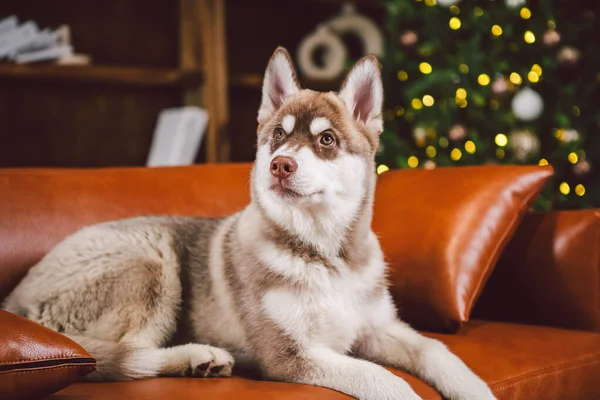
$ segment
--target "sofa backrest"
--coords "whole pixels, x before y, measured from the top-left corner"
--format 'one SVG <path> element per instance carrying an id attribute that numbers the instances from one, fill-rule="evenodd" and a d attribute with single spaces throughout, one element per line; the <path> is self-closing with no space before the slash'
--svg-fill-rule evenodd
<path id="1" fill-rule="evenodd" d="M 62 239 L 85 225 L 111 220 L 146 214 L 171 214 L 207 217 L 220 217 L 240 210 L 250 202 L 249 185 L 250 164 L 211 165 L 212 164 L 184 167 L 146 168 L 67 169 L 28 169 L 0 170 L 0 301 L 8 294 L 29 268 Z"/>

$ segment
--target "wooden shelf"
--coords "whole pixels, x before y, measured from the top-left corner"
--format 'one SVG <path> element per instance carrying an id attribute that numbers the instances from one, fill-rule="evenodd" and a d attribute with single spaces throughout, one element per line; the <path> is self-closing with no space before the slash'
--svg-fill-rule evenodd
<path id="1" fill-rule="evenodd" d="M 84 82 L 152 87 L 180 87 L 195 86 L 201 84 L 203 79 L 202 71 L 198 69 L 188 70 L 161 68 L 106 66 L 93 65 L 87 66 L 28 65 L 0 64 L 0 79 L 16 79 L 61 82 Z"/>
<path id="2" fill-rule="evenodd" d="M 260 89 L 262 85 L 263 77 L 262 75 L 254 73 L 239 73 L 229 76 L 229 86 L 236 87 L 256 89 Z M 300 83 L 303 88 L 322 91 L 334 90 L 335 91 L 339 90 L 340 86 L 343 81 L 343 78 L 328 80 L 312 80 L 300 78 Z"/>

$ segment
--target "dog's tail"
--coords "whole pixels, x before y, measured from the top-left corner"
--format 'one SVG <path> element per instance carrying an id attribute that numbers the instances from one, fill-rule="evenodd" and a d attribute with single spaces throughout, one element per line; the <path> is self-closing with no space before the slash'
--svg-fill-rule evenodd
<path id="1" fill-rule="evenodd" d="M 84 380 L 91 381 L 123 381 L 155 377 L 159 375 L 159 373 L 165 362 L 163 349 L 142 348 L 136 347 L 126 343 L 120 343 L 101 340 L 85 336 L 66 335 L 71 339 L 80 345 L 97 360 L 97 370 L 86 376 Z"/>

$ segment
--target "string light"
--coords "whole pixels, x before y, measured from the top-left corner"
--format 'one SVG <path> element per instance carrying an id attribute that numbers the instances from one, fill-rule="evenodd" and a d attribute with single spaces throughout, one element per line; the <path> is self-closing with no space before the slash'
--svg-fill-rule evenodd
<path id="1" fill-rule="evenodd" d="M 570 192 L 570 187 L 568 183 L 564 182 L 562 182 L 559 186 L 559 191 L 564 195 L 568 195 Z"/>
<path id="2" fill-rule="evenodd" d="M 538 76 L 542 76 L 542 69 L 540 65 L 539 64 L 535 64 L 531 67 L 531 71 L 535 72 Z"/>
<path id="3" fill-rule="evenodd" d="M 397 78 L 401 81 L 406 81 L 408 79 L 408 75 L 406 71 L 400 70 L 402 71 L 398 71 L 397 76 Z"/>
<path id="4" fill-rule="evenodd" d="M 451 14 L 458 15 L 460 12 L 460 10 L 458 6 L 454 5 L 453 5 L 449 7 Z"/>
<path id="5" fill-rule="evenodd" d="M 379 175 L 385 172 L 389 171 L 389 167 L 386 165 L 382 164 L 377 167 L 377 174 L 379 174 Z"/>
<path id="6" fill-rule="evenodd" d="M 456 98 L 459 99 L 463 100 L 466 99 L 467 95 L 467 93 L 465 89 L 463 88 L 458 88 L 456 91 Z"/>
<path id="7" fill-rule="evenodd" d="M 437 2 L 435 1 L 437 0 L 425 0 L 426 5 L 431 6 L 435 6 Z"/>
<path id="8" fill-rule="evenodd" d="M 397 107 L 396 110 L 396 116 L 400 117 L 404 115 L 405 111 L 403 107 Z"/>
<path id="9" fill-rule="evenodd" d="M 432 67 L 429 63 L 425 62 L 421 62 L 419 65 L 419 69 L 421 73 L 426 74 L 430 74 L 432 71 Z"/>
<path id="10" fill-rule="evenodd" d="M 468 73 L 469 72 L 469 68 L 467 64 L 460 64 L 459 67 L 459 71 L 464 74 Z M 600 73 L 599 75 L 599 81 L 600 79 Z"/>
<path id="11" fill-rule="evenodd" d="M 524 37 L 524 41 L 529 44 L 531 44 L 535 42 L 535 35 L 529 30 L 525 32 Z"/>
<path id="12" fill-rule="evenodd" d="M 555 21 L 551 20 L 550 19 L 547 23 L 547 26 L 548 28 L 553 30 L 556 29 L 556 25 Z"/>
<path id="13" fill-rule="evenodd" d="M 508 139 L 506 135 L 502 133 L 498 133 L 495 137 L 495 144 L 501 147 L 505 147 L 508 143 Z"/>
<path id="14" fill-rule="evenodd" d="M 580 108 L 576 106 L 573 106 L 572 108 L 572 112 L 575 117 L 579 117 L 581 113 Z"/>
<path id="15" fill-rule="evenodd" d="M 407 162 L 409 167 L 414 168 L 415 168 L 418 166 L 419 162 L 418 158 L 415 156 L 410 156 Z"/>
<path id="16" fill-rule="evenodd" d="M 449 144 L 448 138 L 444 137 L 440 137 L 439 141 L 438 142 L 441 148 L 447 148 Z"/>
<path id="17" fill-rule="evenodd" d="M 435 157 L 437 153 L 437 151 L 435 147 L 430 145 L 431 146 L 427 146 L 426 151 L 427 156 L 431 158 Z"/>
<path id="18" fill-rule="evenodd" d="M 578 153 L 572 152 L 568 155 L 568 161 L 573 164 L 576 164 L 578 162 L 579 158 L 577 154 Z"/>
<path id="19" fill-rule="evenodd" d="M 525 7 L 523 7 L 520 11 L 520 15 L 522 19 L 526 20 L 530 18 L 532 14 L 529 8 Z"/>
<path id="20" fill-rule="evenodd" d="M 510 74 L 509 79 L 512 83 L 516 85 L 520 85 L 522 83 L 522 79 L 520 75 L 518 73 L 514 72 Z"/>
<path id="21" fill-rule="evenodd" d="M 461 21 L 460 19 L 456 17 L 452 17 L 449 22 L 449 26 L 452 30 L 456 30 L 460 29 L 461 25 Z"/>
<path id="22" fill-rule="evenodd" d="M 479 17 L 483 16 L 484 12 L 482 8 L 480 7 L 475 7 L 474 10 L 473 14 L 477 17 Z"/>
<path id="23" fill-rule="evenodd" d="M 545 159 L 541 159 L 538 164 L 540 166 L 545 166 L 549 165 L 548 161 Z"/>
<path id="24" fill-rule="evenodd" d="M 578 196 L 582 196 L 584 195 L 586 191 L 584 186 L 581 184 L 577 184 L 575 188 L 575 192 Z"/>
<path id="25" fill-rule="evenodd" d="M 416 98 L 412 100 L 411 104 L 414 109 L 418 110 L 422 108 L 422 103 L 420 99 Z"/>
<path id="26" fill-rule="evenodd" d="M 502 35 L 503 31 L 501 27 L 498 25 L 493 25 L 491 29 L 491 33 L 495 36 L 499 36 Z"/>
<path id="27" fill-rule="evenodd" d="M 460 149 L 456 148 L 455 148 L 451 151 L 450 156 L 450 158 L 454 161 L 458 161 L 462 157 L 462 153 Z"/>
<path id="28" fill-rule="evenodd" d="M 434 98 L 430 95 L 425 95 L 422 100 L 423 105 L 424 105 L 427 107 L 431 107 L 434 103 Z"/>
<path id="29" fill-rule="evenodd" d="M 482 86 L 487 86 L 490 82 L 490 77 L 486 74 L 480 74 L 478 77 L 478 83 Z"/>
<path id="30" fill-rule="evenodd" d="M 476 151 L 476 146 L 474 142 L 469 140 L 465 144 L 465 151 L 470 154 L 474 154 Z"/>
<path id="31" fill-rule="evenodd" d="M 539 76 L 536 72 L 532 71 L 530 71 L 527 76 L 528 80 L 533 83 L 537 83 L 539 80 Z"/>
<path id="32" fill-rule="evenodd" d="M 503 149 L 499 148 L 497 149 L 496 150 L 496 154 L 497 158 L 502 159 L 505 157 L 505 151 Z"/>

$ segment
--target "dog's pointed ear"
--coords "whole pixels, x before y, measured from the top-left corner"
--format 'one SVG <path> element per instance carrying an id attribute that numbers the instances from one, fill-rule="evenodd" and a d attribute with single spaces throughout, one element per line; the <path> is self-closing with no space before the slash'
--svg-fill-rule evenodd
<path id="1" fill-rule="evenodd" d="M 268 64 L 265 74 L 262 89 L 262 99 L 260 108 L 258 114 L 258 122 L 263 123 L 278 110 L 287 98 L 297 93 L 300 89 L 297 79 L 296 73 L 290 56 L 286 49 L 282 47 L 278 47 L 273 54 Z"/>
<path id="2" fill-rule="evenodd" d="M 351 70 L 342 85 L 339 95 L 346 105 L 348 110 L 355 120 L 364 123 L 371 133 L 379 135 L 383 130 L 382 108 L 383 102 L 383 87 L 379 62 L 375 56 L 369 55 L 358 61 Z"/>

